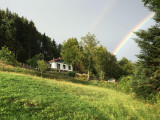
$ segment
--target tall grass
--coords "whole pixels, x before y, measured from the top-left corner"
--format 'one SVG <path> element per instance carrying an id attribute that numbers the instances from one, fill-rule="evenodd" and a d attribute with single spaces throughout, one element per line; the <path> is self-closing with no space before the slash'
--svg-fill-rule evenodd
<path id="1" fill-rule="evenodd" d="M 28 120 L 28 119 L 33 120 L 37 119 L 42 120 L 58 119 L 59 120 L 72 120 L 70 119 L 79 120 L 116 120 L 114 119 L 121 120 L 128 120 L 130 119 L 135 120 L 139 119 L 143 120 L 160 120 L 160 115 L 158 109 L 154 106 L 149 104 L 145 104 L 132 98 L 128 95 L 123 94 L 122 92 L 118 92 L 114 90 L 92 86 L 91 86 L 63 81 L 59 81 L 52 79 L 45 79 L 38 77 L 33 77 L 26 75 L 16 75 L 13 73 L 0 72 L 0 120 L 11 120 L 15 119 Z"/>

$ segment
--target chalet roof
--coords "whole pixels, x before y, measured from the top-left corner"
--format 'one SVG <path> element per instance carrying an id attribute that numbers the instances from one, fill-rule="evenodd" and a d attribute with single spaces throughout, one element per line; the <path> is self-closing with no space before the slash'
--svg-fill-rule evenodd
<path id="1" fill-rule="evenodd" d="M 49 62 L 61 62 L 61 63 L 65 61 L 61 59 L 63 58 L 60 58 L 59 56 L 59 58 L 48 61 Z"/>

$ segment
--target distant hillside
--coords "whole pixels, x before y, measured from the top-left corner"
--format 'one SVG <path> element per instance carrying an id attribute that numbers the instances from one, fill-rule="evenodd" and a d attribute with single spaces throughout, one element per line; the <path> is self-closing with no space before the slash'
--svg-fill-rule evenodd
<path id="1" fill-rule="evenodd" d="M 11 73 L 5 72 L 0 71 L 0 120 L 11 120 L 15 119 L 24 120 L 32 119 L 45 120 L 55 119 L 58 120 L 75 119 L 104 120 L 108 120 L 106 119 L 113 120 L 117 119 L 120 120 L 131 120 L 129 119 L 135 120 L 139 119 L 150 120 L 156 120 L 160 119 L 158 108 L 154 107 L 153 105 L 145 104 L 132 98 L 128 95 L 122 94 L 124 93 L 114 91 L 109 89 L 91 86 L 73 83 L 61 81 L 57 81 L 56 79 L 45 79 L 38 77 L 32 77 L 32 76 L 15 73 Z"/>

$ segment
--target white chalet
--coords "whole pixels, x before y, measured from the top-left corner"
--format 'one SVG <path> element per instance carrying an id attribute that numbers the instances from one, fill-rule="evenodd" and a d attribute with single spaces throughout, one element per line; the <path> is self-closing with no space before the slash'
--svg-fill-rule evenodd
<path id="1" fill-rule="evenodd" d="M 59 59 L 55 59 L 48 61 L 51 69 L 56 70 L 69 71 L 73 71 L 73 66 L 63 62 L 65 61 L 61 59 L 63 58 L 57 58 Z"/>

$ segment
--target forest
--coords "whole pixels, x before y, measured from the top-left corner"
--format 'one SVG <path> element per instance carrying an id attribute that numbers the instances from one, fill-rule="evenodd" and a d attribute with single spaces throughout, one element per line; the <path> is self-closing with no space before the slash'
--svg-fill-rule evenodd
<path id="1" fill-rule="evenodd" d="M 34 60 L 43 59 L 45 62 L 54 58 L 62 57 L 66 63 L 73 65 L 75 72 L 81 73 L 85 73 L 88 75 L 87 79 L 89 80 L 93 79 L 102 80 L 107 80 L 111 78 L 115 78 L 126 92 L 134 92 L 138 97 L 143 98 L 147 100 L 151 100 L 156 101 L 158 96 L 160 96 L 160 4 L 159 0 L 143 0 L 145 6 L 151 11 L 156 13 L 154 17 L 156 24 L 148 29 L 135 32 L 138 38 L 134 39 L 136 43 L 137 43 L 141 50 L 140 54 L 137 55 L 138 61 L 134 63 L 126 58 L 124 57 L 118 61 L 115 55 L 108 51 L 107 52 L 107 48 L 101 45 L 94 34 L 89 33 L 84 36 L 82 36 L 80 42 L 75 38 L 69 38 L 61 44 L 57 45 L 54 39 L 52 39 L 44 33 L 39 33 L 32 20 L 30 21 L 23 17 L 19 17 L 16 13 L 13 13 L 7 9 L 5 10 L 0 10 L 0 50 L 5 47 L 9 49 L 13 54 L 15 61 L 22 63 L 26 63 L 34 67 L 38 67 Z M 0 52 L 0 58 L 2 61 L 3 56 L 2 52 Z"/>
<path id="2" fill-rule="evenodd" d="M 58 57 L 59 57 L 59 53 L 58 46 L 55 41 L 46 35 L 44 34 L 46 33 L 41 34 L 37 29 L 33 22 L 34 21 L 30 21 L 23 17 L 19 17 L 18 14 L 14 13 L 13 13 L 7 9 L 5 10 L 0 10 L 0 48 L 2 48 L 2 46 L 5 46 L 9 48 L 15 55 L 16 60 L 23 63 L 26 63 L 26 61 L 32 58 L 36 55 L 38 54 L 42 54 L 45 61 Z"/>

